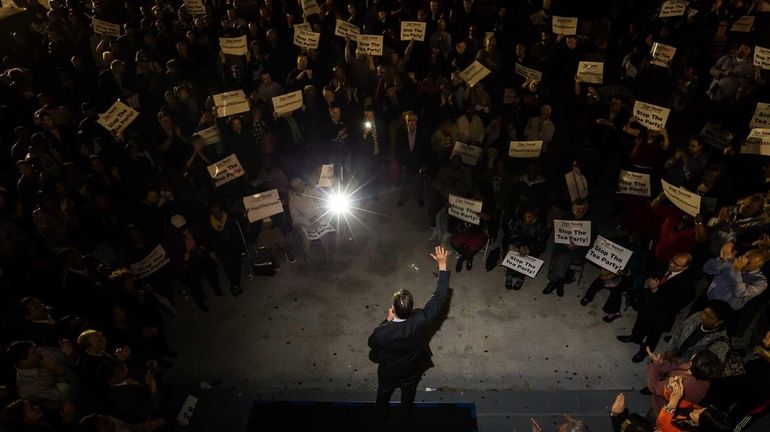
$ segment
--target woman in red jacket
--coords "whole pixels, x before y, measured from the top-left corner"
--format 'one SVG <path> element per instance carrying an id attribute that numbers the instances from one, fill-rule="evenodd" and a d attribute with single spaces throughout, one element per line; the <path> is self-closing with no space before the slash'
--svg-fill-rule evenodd
<path id="1" fill-rule="evenodd" d="M 725 415 L 711 407 L 704 408 L 682 399 L 684 392 L 684 387 L 681 376 L 676 376 L 671 379 L 666 393 L 670 393 L 668 402 L 659 413 L 655 429 L 660 432 L 676 432 L 687 431 L 710 432 L 729 432 L 731 428 Z"/>

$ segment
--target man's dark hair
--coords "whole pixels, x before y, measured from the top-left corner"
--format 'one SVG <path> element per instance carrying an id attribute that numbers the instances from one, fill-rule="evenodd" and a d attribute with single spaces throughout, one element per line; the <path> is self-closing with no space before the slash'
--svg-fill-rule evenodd
<path id="1" fill-rule="evenodd" d="M 329 103 L 328 108 L 330 111 L 334 109 L 341 108 L 340 104 L 335 101 L 331 101 L 333 102 Z"/>
<path id="2" fill-rule="evenodd" d="M 726 301 L 716 299 L 708 300 L 706 307 L 712 310 L 719 320 L 726 322 L 730 320 L 733 315 L 733 310 L 731 306 Z"/>
<path id="3" fill-rule="evenodd" d="M 716 354 L 706 349 L 698 352 L 694 355 L 691 361 L 690 372 L 697 380 L 704 381 L 710 380 L 720 375 L 722 371 L 722 362 Z"/>
<path id="4" fill-rule="evenodd" d="M 411 314 L 413 309 L 413 296 L 407 289 L 402 289 L 393 294 L 393 305 L 394 311 L 398 318 L 404 319 L 408 318 Z"/>
<path id="5" fill-rule="evenodd" d="M 8 353 L 10 358 L 13 362 L 15 366 L 19 366 L 20 363 L 28 358 L 30 350 L 34 347 L 34 343 L 31 341 L 17 341 L 12 343 L 8 348 Z"/>

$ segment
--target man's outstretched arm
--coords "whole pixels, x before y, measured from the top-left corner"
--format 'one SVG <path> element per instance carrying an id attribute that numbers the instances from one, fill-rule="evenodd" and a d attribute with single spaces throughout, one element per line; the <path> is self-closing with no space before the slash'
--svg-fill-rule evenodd
<path id="1" fill-rule="evenodd" d="M 435 289 L 432 295 L 423 308 L 423 311 L 430 322 L 437 316 L 447 297 L 449 285 L 449 273 L 447 270 L 447 259 L 450 253 L 441 246 L 436 246 L 435 253 L 430 256 L 437 262 L 439 273 Z"/>

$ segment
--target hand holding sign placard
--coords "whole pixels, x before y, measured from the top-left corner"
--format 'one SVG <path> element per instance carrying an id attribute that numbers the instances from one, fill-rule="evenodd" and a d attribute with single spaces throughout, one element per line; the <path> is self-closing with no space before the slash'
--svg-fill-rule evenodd
<path id="1" fill-rule="evenodd" d="M 460 72 L 460 77 L 467 83 L 469 87 L 473 87 L 480 81 L 492 72 L 479 62 L 474 60 L 467 68 Z"/>
<path id="2" fill-rule="evenodd" d="M 623 194 L 647 197 L 651 197 L 650 175 L 645 173 L 638 173 L 630 171 L 622 170 L 620 171 L 617 194 Z"/>
<path id="3" fill-rule="evenodd" d="M 753 25 L 755 20 L 755 16 L 743 16 L 734 21 L 732 27 L 731 25 L 730 31 L 739 32 L 749 32 L 753 29 Z"/>
<path id="4" fill-rule="evenodd" d="M 483 203 L 480 201 L 469 199 L 450 194 L 448 195 L 448 215 L 470 223 L 476 225 L 480 225 L 480 215 Z"/>
<path id="5" fill-rule="evenodd" d="M 537 141 L 511 141 L 509 145 L 509 149 L 508 156 L 514 158 L 536 158 L 540 156 L 542 150 L 543 140 Z"/>
<path id="6" fill-rule="evenodd" d="M 206 15 L 206 9 L 202 1 L 203 0 L 184 0 L 184 5 L 188 12 L 195 17 L 196 16 L 201 16 Z"/>
<path id="7" fill-rule="evenodd" d="M 358 49 L 368 55 L 383 56 L 384 37 L 381 35 L 373 35 L 359 34 L 357 38 Z"/>
<path id="8" fill-rule="evenodd" d="M 134 263 L 129 266 L 133 274 L 136 279 L 142 279 L 151 275 L 170 262 L 170 260 L 167 256 L 166 252 L 162 245 L 159 244 L 143 259 L 141 261 Z"/>
<path id="9" fill-rule="evenodd" d="M 247 38 L 244 34 L 243 36 L 231 38 L 223 37 L 219 37 L 219 41 L 221 50 L 224 54 L 233 55 L 247 55 Z"/>
<path id="10" fill-rule="evenodd" d="M 216 109 L 217 117 L 224 117 L 249 111 L 250 107 L 245 93 L 241 90 L 240 90 L 217 94 L 212 96 Z"/>
<path id="11" fill-rule="evenodd" d="M 544 261 L 528 255 L 522 256 L 518 251 L 512 250 L 507 253 L 503 261 L 502 265 L 531 278 L 535 278 L 544 262 Z"/>
<path id="12" fill-rule="evenodd" d="M 401 21 L 401 25 L 400 34 L 400 39 L 403 41 L 411 40 L 420 41 L 424 41 L 425 39 L 426 25 L 428 25 L 424 22 Z"/>
<path id="13" fill-rule="evenodd" d="M 297 90 L 297 91 L 277 96 L 272 98 L 272 102 L 275 113 L 279 115 L 297 110 L 301 108 L 303 103 L 303 95 L 301 90 Z"/>
<path id="14" fill-rule="evenodd" d="M 752 129 L 745 143 L 741 147 L 741 154 L 752 154 L 766 156 L 770 156 L 770 129 L 766 128 L 756 128 Z"/>
<path id="15" fill-rule="evenodd" d="M 247 211 L 248 219 L 250 223 L 261 220 L 284 211 L 277 189 L 274 189 L 269 191 L 249 196 L 243 197 L 243 202 L 244 206 Z"/>
<path id="16" fill-rule="evenodd" d="M 293 41 L 294 45 L 298 47 L 308 49 L 317 49 L 320 39 L 320 33 L 310 32 L 299 29 L 295 27 L 294 37 Z"/>
<path id="17" fill-rule="evenodd" d="M 209 173 L 216 188 L 217 187 L 221 186 L 239 177 L 243 176 L 245 172 L 236 155 L 233 154 L 207 167 Z"/>
<path id="18" fill-rule="evenodd" d="M 302 6 L 303 12 L 306 17 L 315 14 L 320 14 L 321 10 L 316 0 L 302 0 L 301 4 Z"/>
<path id="19" fill-rule="evenodd" d="M 93 29 L 94 33 L 99 34 L 106 36 L 110 36 L 116 38 L 120 38 L 120 25 L 109 22 L 95 18 L 92 21 Z"/>
<path id="20" fill-rule="evenodd" d="M 108 110 L 106 113 L 100 114 L 97 123 L 99 124 L 109 131 L 119 134 L 123 132 L 138 116 L 139 112 L 130 107 L 119 100 L 117 100 Z"/>
<path id="21" fill-rule="evenodd" d="M 593 246 L 588 252 L 585 257 L 587 260 L 596 264 L 602 268 L 617 274 L 624 270 L 633 252 L 599 235 L 596 239 Z"/>
<path id="22" fill-rule="evenodd" d="M 577 31 L 578 19 L 577 17 L 566 17 L 552 16 L 552 33 L 559 35 L 576 35 Z"/>
<path id="23" fill-rule="evenodd" d="M 538 81 L 538 82 L 542 81 L 542 72 L 536 70 L 522 65 L 516 62 L 515 67 L 515 73 L 520 76 L 524 78 L 528 81 Z"/>
<path id="24" fill-rule="evenodd" d="M 450 158 L 454 157 L 455 155 L 459 155 L 461 158 L 463 163 L 468 164 L 466 165 L 476 166 L 477 163 L 482 151 L 481 147 L 470 145 L 460 142 L 456 142 L 452 153 Z"/>
<path id="25" fill-rule="evenodd" d="M 557 244 L 573 244 L 577 246 L 582 246 L 586 247 L 590 245 L 591 237 L 591 221 L 558 220 L 554 219 L 554 242 Z"/>
<path id="26" fill-rule="evenodd" d="M 670 109 L 658 106 L 637 100 L 634 105 L 633 110 L 634 118 L 640 123 L 646 127 L 653 130 L 661 130 L 665 129 L 666 123 L 670 113 Z"/>
<path id="27" fill-rule="evenodd" d="M 200 130 L 193 134 L 192 137 L 200 137 L 203 141 L 205 145 L 212 145 L 221 142 L 221 136 L 220 131 L 217 125 L 213 125 L 213 126 Z"/>
<path id="28" fill-rule="evenodd" d="M 766 103 L 758 102 L 753 116 L 751 120 L 749 125 L 751 129 L 760 128 L 766 128 L 770 127 L 770 104 Z"/>
<path id="29" fill-rule="evenodd" d="M 759 67 L 764 70 L 770 70 L 770 49 L 762 47 L 757 45 L 754 49 L 754 53 L 753 64 Z"/>
<path id="30" fill-rule="evenodd" d="M 675 47 L 660 43 L 656 42 L 652 45 L 651 51 L 651 55 L 650 64 L 651 64 L 667 68 L 671 67 L 677 49 Z"/>
<path id="31" fill-rule="evenodd" d="M 317 184 L 318 187 L 330 187 L 333 185 L 334 175 L 334 164 L 324 164 L 321 168 L 319 180 Z"/>
<path id="32" fill-rule="evenodd" d="M 672 17 L 683 16 L 688 5 L 688 1 L 678 0 L 669 0 L 665 1 L 661 7 L 659 17 L 663 18 Z"/>
<path id="33" fill-rule="evenodd" d="M 576 76 L 579 80 L 586 83 L 601 84 L 603 83 L 603 70 L 604 62 L 595 62 L 579 61 L 578 68 Z"/>
<path id="34" fill-rule="evenodd" d="M 321 239 L 325 235 L 331 232 L 336 232 L 336 229 L 331 225 L 327 223 L 319 222 L 311 226 L 306 226 L 302 228 L 305 235 L 307 239 L 312 241 Z"/>
<path id="35" fill-rule="evenodd" d="M 701 197 L 697 194 L 690 191 L 682 187 L 675 186 L 661 179 L 662 189 L 668 199 L 677 207 L 689 215 L 694 216 L 700 213 Z"/>
<path id="36" fill-rule="evenodd" d="M 352 41 L 356 41 L 360 32 L 360 28 L 341 19 L 336 19 L 335 35 L 352 40 Z"/>

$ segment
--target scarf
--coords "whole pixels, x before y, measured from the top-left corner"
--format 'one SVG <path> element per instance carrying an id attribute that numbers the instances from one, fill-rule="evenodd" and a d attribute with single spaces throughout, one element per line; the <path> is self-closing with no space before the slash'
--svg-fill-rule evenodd
<path id="1" fill-rule="evenodd" d="M 227 213 L 223 211 L 223 215 L 221 220 L 216 219 L 215 215 L 210 215 L 210 223 L 212 227 L 215 231 L 220 232 L 224 229 L 228 219 L 228 215 Z"/>

